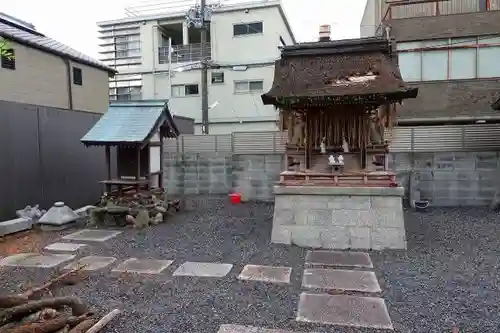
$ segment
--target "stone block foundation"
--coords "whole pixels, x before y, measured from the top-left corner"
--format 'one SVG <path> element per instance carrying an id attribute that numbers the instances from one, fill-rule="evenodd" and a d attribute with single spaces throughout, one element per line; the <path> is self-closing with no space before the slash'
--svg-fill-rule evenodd
<path id="1" fill-rule="evenodd" d="M 402 200 L 404 193 L 404 188 L 400 187 L 391 188 L 387 187 L 338 187 L 316 186 L 278 186 L 274 186 L 275 198 L 275 205 L 271 241 L 275 243 L 292 244 L 303 247 L 334 249 L 371 249 L 375 250 L 392 249 L 406 249 L 406 242 Z"/>

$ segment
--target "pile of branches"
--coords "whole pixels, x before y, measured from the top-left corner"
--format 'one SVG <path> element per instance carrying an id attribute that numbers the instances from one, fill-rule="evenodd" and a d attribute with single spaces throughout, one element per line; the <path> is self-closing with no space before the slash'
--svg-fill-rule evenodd
<path id="1" fill-rule="evenodd" d="M 54 297 L 51 291 L 58 287 L 76 283 L 76 279 L 83 278 L 78 273 L 83 267 L 78 268 L 60 275 L 46 283 L 40 286 L 32 288 L 23 293 L 4 296 L 0 296 L 0 333 L 94 333 L 98 332 L 117 315 L 121 312 L 117 308 L 100 319 L 78 297 Z M 48 293 L 48 297 L 43 296 Z"/>
<path id="2" fill-rule="evenodd" d="M 143 228 L 153 224 L 157 224 L 165 222 L 168 215 L 174 214 L 180 210 L 180 200 L 175 200 L 171 201 L 167 200 L 163 190 L 159 189 L 145 190 L 140 192 L 124 193 L 120 195 L 116 193 L 105 193 L 96 207 L 91 209 L 89 223 L 90 226 L 98 226 L 102 225 L 109 226 L 122 226 L 131 225 L 136 228 Z"/>

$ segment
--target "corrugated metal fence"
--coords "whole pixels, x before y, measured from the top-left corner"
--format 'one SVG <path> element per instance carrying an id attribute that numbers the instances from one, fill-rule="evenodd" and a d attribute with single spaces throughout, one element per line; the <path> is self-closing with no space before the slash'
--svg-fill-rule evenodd
<path id="1" fill-rule="evenodd" d="M 387 133 L 387 137 L 391 143 L 390 148 L 390 152 L 424 152 L 463 151 L 494 151 L 500 149 L 500 124 L 479 124 L 475 125 L 455 125 L 433 126 L 403 127 L 395 127 L 391 133 Z"/>
<path id="2" fill-rule="evenodd" d="M 4 101 L 0 101 L 0 161 L 0 181 L 3 189 L 0 193 L 0 221 L 15 216 L 15 211 L 29 205 L 40 204 L 44 209 L 48 209 L 57 201 L 63 201 L 73 209 L 98 201 L 103 188 L 98 182 L 106 177 L 106 169 L 104 149 L 97 147 L 86 148 L 80 141 L 81 137 L 97 122 L 101 115 L 87 112 L 73 111 Z M 114 153 L 112 160 L 115 166 Z"/>
<path id="3" fill-rule="evenodd" d="M 166 140 L 165 151 L 167 153 L 210 153 L 219 152 L 239 154 L 285 154 L 286 146 L 287 132 L 237 132 L 230 134 L 206 135 L 183 135 L 177 140 Z"/>
<path id="4" fill-rule="evenodd" d="M 455 125 L 433 126 L 395 127 L 390 133 L 386 131 L 386 137 L 391 143 L 390 152 L 414 152 L 473 151 L 494 151 L 500 149 L 500 124 L 478 124 L 476 125 Z M 239 132 L 230 134 L 208 135 L 182 135 L 178 140 L 166 140 L 165 153 L 208 153 L 221 152 L 239 154 L 285 154 L 286 148 L 287 132 Z"/>

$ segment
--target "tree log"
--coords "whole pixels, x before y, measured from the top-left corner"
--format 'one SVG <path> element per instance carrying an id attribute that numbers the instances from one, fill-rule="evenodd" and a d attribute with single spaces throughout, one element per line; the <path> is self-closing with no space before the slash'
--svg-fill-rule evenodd
<path id="1" fill-rule="evenodd" d="M 62 281 L 86 266 L 83 265 L 60 275 L 46 283 L 40 286 L 32 288 L 21 294 L 5 296 L 0 298 L 0 308 L 8 308 L 18 306 L 27 303 L 28 301 L 39 293 L 52 287 L 57 283 Z"/>
<path id="2" fill-rule="evenodd" d="M 93 326 L 85 333 L 96 333 L 98 332 L 121 312 L 119 309 L 115 309 L 109 313 L 102 318 Z"/>
<path id="3" fill-rule="evenodd" d="M 56 332 L 57 333 L 69 333 L 70 327 L 70 325 L 66 324 L 68 325 L 64 325 L 66 326 Z"/>
<path id="4" fill-rule="evenodd" d="M 14 321 L 32 313 L 37 312 L 45 308 L 60 308 L 64 306 L 68 306 L 72 308 L 72 314 L 76 316 L 80 316 L 88 312 L 87 308 L 79 298 L 75 297 L 56 297 L 47 299 L 35 301 L 31 301 L 25 304 L 20 305 L 0 311 L 0 326 L 4 325 L 12 321 Z"/>
<path id="5" fill-rule="evenodd" d="M 28 302 L 28 298 L 26 298 L 21 295 L 11 295 L 7 296 L 1 296 L 0 299 L 0 308 L 9 308 L 17 306 Z"/>
<path id="6" fill-rule="evenodd" d="M 73 274 L 79 271 L 85 267 L 85 265 L 81 265 L 52 279 L 48 282 L 38 287 L 35 287 L 28 290 L 22 294 L 21 295 L 29 299 L 39 292 L 46 290 L 50 288 L 57 283 L 67 278 Z"/>
<path id="7" fill-rule="evenodd" d="M 58 330 L 62 329 L 67 325 L 74 326 L 87 319 L 88 315 L 77 316 L 79 317 L 71 316 L 60 316 L 54 319 L 42 322 L 36 322 L 21 326 L 10 330 L 9 333 L 52 333 Z"/>
<path id="8" fill-rule="evenodd" d="M 90 318 L 83 321 L 71 329 L 68 333 L 85 333 L 93 326 L 97 323 L 98 319 L 94 318 Z"/>

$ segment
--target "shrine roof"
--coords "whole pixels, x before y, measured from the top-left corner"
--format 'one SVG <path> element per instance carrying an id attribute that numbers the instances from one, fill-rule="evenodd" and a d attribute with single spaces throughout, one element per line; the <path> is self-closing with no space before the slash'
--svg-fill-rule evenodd
<path id="1" fill-rule="evenodd" d="M 121 145 L 140 144 L 145 145 L 162 127 L 164 136 L 171 138 L 178 137 L 179 131 L 168 108 L 168 101 L 151 100 L 145 100 L 141 101 L 134 101 L 113 103 L 109 106 L 108 110 L 88 132 L 80 141 L 88 146 L 97 145 L 112 145 L 116 146 Z"/>
<path id="2" fill-rule="evenodd" d="M 419 89 L 408 87 L 402 78 L 398 67 L 392 58 L 390 40 L 375 37 L 334 41 L 303 43 L 284 47 L 280 59 L 275 62 L 274 82 L 269 92 L 262 95 L 263 104 L 272 104 L 277 106 L 295 104 L 356 104 L 375 103 L 382 104 L 387 101 L 398 101 L 408 98 L 416 98 Z"/>

